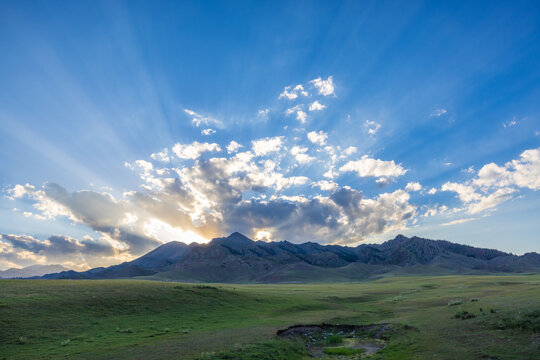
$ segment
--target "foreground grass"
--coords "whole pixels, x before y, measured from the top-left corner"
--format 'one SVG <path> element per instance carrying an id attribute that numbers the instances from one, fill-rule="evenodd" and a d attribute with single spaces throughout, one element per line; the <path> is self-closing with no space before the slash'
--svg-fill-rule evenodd
<path id="1" fill-rule="evenodd" d="M 330 322 L 344 324 L 393 323 L 399 330 L 392 335 L 386 347 L 372 358 L 381 359 L 458 359 L 498 358 L 505 359 L 536 359 L 539 352 L 538 315 L 540 308 L 540 275 L 520 276 L 466 276 L 388 278 L 362 283 L 262 285 L 223 285 L 201 286 L 174 283 L 131 280 L 89 281 L 65 280 L 52 281 L 30 280 L 0 280 L 0 359 L 191 359 L 195 358 L 222 359 L 264 358 L 254 354 L 270 354 L 273 348 L 276 355 L 266 359 L 278 359 L 285 354 L 291 359 L 305 357 L 304 348 L 295 343 L 273 340 L 277 329 L 300 323 Z M 455 317 L 457 312 L 472 314 L 475 317 Z"/>
<path id="2" fill-rule="evenodd" d="M 216 353 L 205 353 L 198 357 L 197 360 L 225 360 L 229 359 L 234 360 L 250 360 L 254 359 L 261 360 L 299 360 L 304 359 L 309 356 L 309 354 L 304 343 L 299 341 L 275 340 L 268 341 L 242 346 L 238 346 L 233 349 Z"/>

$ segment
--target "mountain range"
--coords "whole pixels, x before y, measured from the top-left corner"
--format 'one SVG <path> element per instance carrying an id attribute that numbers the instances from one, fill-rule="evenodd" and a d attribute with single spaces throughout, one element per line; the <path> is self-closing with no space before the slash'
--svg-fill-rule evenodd
<path id="1" fill-rule="evenodd" d="M 356 247 L 333 245 L 322 245 L 312 242 L 296 244 L 287 241 L 273 242 L 254 241 L 236 232 L 226 237 L 216 238 L 206 244 L 186 244 L 182 242 L 169 242 L 132 261 L 104 268 L 96 268 L 82 272 L 68 271 L 45 275 L 44 279 L 93 279 L 140 278 L 197 282 L 252 282 L 269 283 L 292 282 L 347 281 L 361 280 L 386 275 L 436 275 L 540 272 L 540 253 L 529 253 L 519 256 L 492 249 L 477 248 L 441 240 L 432 240 L 416 237 L 410 238 L 400 235 L 381 244 L 363 244 Z"/>
<path id="2" fill-rule="evenodd" d="M 31 277 L 42 276 L 46 274 L 56 273 L 67 270 L 66 268 L 60 265 L 32 265 L 22 268 L 10 268 L 6 270 L 0 271 L 0 278 L 8 279 L 9 278 L 24 278 Z"/>

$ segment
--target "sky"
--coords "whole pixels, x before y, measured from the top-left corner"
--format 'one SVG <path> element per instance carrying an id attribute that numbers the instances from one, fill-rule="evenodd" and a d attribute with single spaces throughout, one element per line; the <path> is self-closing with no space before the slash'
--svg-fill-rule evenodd
<path id="1" fill-rule="evenodd" d="M 536 1 L 256 1 L 3 1 L 0 9 L 0 269 L 38 264 L 60 264 L 76 270 L 121 263 L 170 241 L 202 242 L 237 231 L 260 241 L 313 242 L 351 246 L 385 241 L 399 234 L 438 239 L 521 254 L 540 250 L 540 4 Z"/>

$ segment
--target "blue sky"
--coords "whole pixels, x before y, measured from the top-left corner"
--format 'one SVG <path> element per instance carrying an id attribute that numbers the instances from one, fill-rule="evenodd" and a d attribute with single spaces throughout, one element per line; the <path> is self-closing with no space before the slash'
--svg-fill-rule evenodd
<path id="1" fill-rule="evenodd" d="M 38 263 L 61 263 L 73 268 L 106 265 L 129 259 L 170 240 L 203 242 L 236 230 L 262 240 L 314 241 L 347 245 L 387 240 L 399 233 L 447 240 L 517 253 L 539 251 L 540 215 L 540 7 L 536 1 L 444 2 L 348 2 L 326 1 L 265 2 L 35 1 L 3 1 L 0 5 L 0 164 L 0 268 Z"/>

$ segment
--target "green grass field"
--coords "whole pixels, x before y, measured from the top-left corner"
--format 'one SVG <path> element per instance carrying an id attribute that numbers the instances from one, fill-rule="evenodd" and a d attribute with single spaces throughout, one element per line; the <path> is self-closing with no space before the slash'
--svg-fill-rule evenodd
<path id="1" fill-rule="evenodd" d="M 540 359 L 540 275 L 517 276 L 479 276 L 399 277 L 359 283 L 253 285 L 213 284 L 209 286 L 138 280 L 83 281 L 75 280 L 0 280 L 0 359 L 273 359 L 306 359 L 308 355 L 303 341 L 276 339 L 276 331 L 292 325 L 322 323 L 353 324 L 388 323 L 392 325 L 385 348 L 369 357 L 376 359 Z"/>

